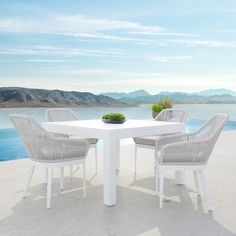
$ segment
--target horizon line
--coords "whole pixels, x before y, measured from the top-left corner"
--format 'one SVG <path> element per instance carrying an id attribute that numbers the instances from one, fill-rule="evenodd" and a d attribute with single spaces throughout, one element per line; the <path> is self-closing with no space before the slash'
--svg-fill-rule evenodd
<path id="1" fill-rule="evenodd" d="M 193 92 L 176 91 L 174 91 L 162 90 L 156 93 L 151 93 L 144 89 L 138 89 L 127 92 L 121 91 L 110 91 L 112 92 L 106 91 L 98 93 L 95 93 L 87 91 L 71 90 L 65 90 L 54 88 L 55 89 L 40 88 L 30 87 L 12 86 L 2 86 L 4 87 L 0 87 L 0 91 L 1 90 L 5 88 L 6 89 L 18 89 L 16 88 L 23 89 L 28 89 L 43 90 L 54 91 L 59 90 L 57 91 L 73 92 L 90 93 L 96 95 L 103 95 L 109 93 L 122 93 L 127 94 L 140 91 L 144 91 L 150 94 L 151 95 L 156 95 L 162 93 L 179 93 L 192 94 L 204 92 L 214 90 L 227 90 L 230 92 L 235 92 L 236 94 L 236 90 L 229 89 L 221 87 L 222 88 L 216 88 L 200 90 Z"/>

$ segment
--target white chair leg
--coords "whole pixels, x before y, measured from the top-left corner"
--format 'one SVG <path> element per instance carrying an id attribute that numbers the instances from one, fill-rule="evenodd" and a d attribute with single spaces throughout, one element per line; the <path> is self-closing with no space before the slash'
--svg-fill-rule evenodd
<path id="1" fill-rule="evenodd" d="M 201 170 L 200 173 L 200 177 L 203 191 L 204 197 L 206 201 L 207 210 L 210 211 L 212 210 L 212 206 L 209 192 L 208 188 L 208 184 L 207 179 L 206 170 Z"/>
<path id="2" fill-rule="evenodd" d="M 73 165 L 71 165 L 70 168 L 70 177 L 72 180 L 73 172 Z"/>
<path id="3" fill-rule="evenodd" d="M 60 189 L 63 190 L 64 188 L 63 180 L 64 178 L 64 167 L 61 167 L 60 170 Z"/>
<path id="4" fill-rule="evenodd" d="M 160 209 L 162 209 L 163 205 L 163 201 L 164 185 L 164 170 L 160 165 L 158 168 L 159 175 L 158 173 L 159 177 L 159 196 L 160 200 L 159 198 L 160 204 L 159 202 L 160 206 Z"/>
<path id="5" fill-rule="evenodd" d="M 48 168 L 48 173 L 47 188 L 47 208 L 49 209 L 51 205 L 51 201 L 52 185 L 53 170 L 50 166 L 50 168 Z"/>
<path id="6" fill-rule="evenodd" d="M 43 173 L 43 183 L 46 184 L 47 184 L 47 168 L 44 168 Z"/>
<path id="7" fill-rule="evenodd" d="M 156 168 L 156 162 L 155 149 L 154 152 L 154 171 Z"/>
<path id="8" fill-rule="evenodd" d="M 95 163 L 96 173 L 97 175 L 97 144 L 95 147 Z"/>
<path id="9" fill-rule="evenodd" d="M 86 195 L 86 170 L 85 161 L 84 159 L 83 168 L 83 196 L 85 199 Z"/>
<path id="10" fill-rule="evenodd" d="M 156 193 L 159 193 L 159 174 L 157 166 L 157 164 L 155 164 L 155 168 L 156 166 L 155 170 L 156 182 Z M 156 162 L 155 161 L 155 163 L 156 163 Z"/>
<path id="11" fill-rule="evenodd" d="M 177 185 L 184 185 L 185 183 L 185 171 L 181 171 L 177 170 L 176 172 L 175 170 L 175 181 Z"/>
<path id="12" fill-rule="evenodd" d="M 29 167 L 28 176 L 27 174 L 26 184 L 25 188 L 24 197 L 26 197 L 30 184 L 33 174 L 35 166 L 31 165 Z"/>
<path id="13" fill-rule="evenodd" d="M 200 186 L 199 179 L 199 175 L 198 171 L 194 170 L 193 172 L 194 180 L 196 188 L 196 191 L 198 196 L 202 196 L 202 192 Z"/>
<path id="14" fill-rule="evenodd" d="M 135 164 L 134 162 L 135 166 L 134 168 L 134 172 L 136 175 L 137 162 L 137 144 L 135 144 Z"/>

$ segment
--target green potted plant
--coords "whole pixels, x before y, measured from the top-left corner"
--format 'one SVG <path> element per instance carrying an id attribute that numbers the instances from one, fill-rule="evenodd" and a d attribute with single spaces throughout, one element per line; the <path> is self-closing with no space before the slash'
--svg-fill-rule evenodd
<path id="1" fill-rule="evenodd" d="M 154 120 L 155 118 L 163 109 L 167 109 L 172 108 L 173 104 L 172 100 L 169 98 L 165 98 L 167 99 L 161 99 L 159 102 L 152 105 L 152 116 Z"/>
<path id="2" fill-rule="evenodd" d="M 108 114 L 104 114 L 102 117 L 102 119 L 104 123 L 119 124 L 124 123 L 126 120 L 125 116 L 123 114 L 119 113 L 110 113 Z"/>
<path id="3" fill-rule="evenodd" d="M 153 104 L 152 107 L 152 116 L 154 120 L 156 116 L 164 109 L 162 104 L 156 103 L 157 104 Z"/>
<path id="4" fill-rule="evenodd" d="M 164 109 L 167 109 L 172 108 L 173 104 L 172 100 L 169 98 L 165 98 L 167 99 L 161 99 L 159 103 L 160 104 L 162 105 Z"/>

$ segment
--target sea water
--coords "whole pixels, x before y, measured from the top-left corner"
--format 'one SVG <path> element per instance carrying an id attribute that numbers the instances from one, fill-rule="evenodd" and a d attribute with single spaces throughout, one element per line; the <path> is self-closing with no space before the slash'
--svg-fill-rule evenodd
<path id="1" fill-rule="evenodd" d="M 9 119 L 9 115 L 14 113 L 23 114 L 27 114 L 35 118 L 39 122 L 45 121 L 45 108 L 2 108 L 0 111 L 0 161 L 12 160 L 22 158 L 26 158 L 27 155 L 21 142 L 14 128 Z M 183 109 L 188 112 L 187 129 L 188 132 L 192 132 L 197 130 L 206 120 L 216 113 L 227 113 L 230 117 L 230 121 L 226 125 L 224 130 L 236 130 L 236 104 L 178 104 L 173 107 Z M 151 110 L 151 104 L 145 104 L 138 107 L 93 107 L 71 108 L 77 115 L 81 119 L 100 119 L 103 114 L 113 112 L 118 112 L 122 113 L 129 119 L 152 119 Z"/>

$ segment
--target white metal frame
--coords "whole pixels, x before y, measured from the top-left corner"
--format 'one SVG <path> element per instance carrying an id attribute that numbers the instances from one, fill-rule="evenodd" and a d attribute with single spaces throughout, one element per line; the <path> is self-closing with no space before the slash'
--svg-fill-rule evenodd
<path id="1" fill-rule="evenodd" d="M 156 160 L 156 193 L 159 193 L 159 205 L 161 210 L 163 206 L 164 186 L 164 174 L 167 170 L 178 171 L 193 171 L 193 174 L 197 192 L 198 195 L 202 197 L 202 199 L 206 200 L 206 205 L 207 211 L 211 211 L 212 209 L 212 205 L 209 191 L 208 190 L 207 173 L 206 175 L 207 169 L 207 164 L 196 165 L 177 165 L 179 164 L 173 165 L 163 165 L 158 162 L 158 160 Z"/>
<path id="2" fill-rule="evenodd" d="M 95 161 L 96 175 L 98 173 L 97 158 L 97 144 L 90 144 L 89 146 L 90 148 L 94 148 L 95 156 Z M 74 173 L 78 168 L 78 165 L 74 171 L 73 166 L 74 165 L 70 166 L 70 178 L 72 178 Z"/>
<path id="3" fill-rule="evenodd" d="M 125 138 L 133 137 L 137 137 L 143 135 L 148 136 L 157 134 L 161 134 L 181 132 L 185 129 L 185 124 L 180 122 L 163 122 L 148 120 L 128 120 L 122 124 L 105 124 L 100 120 L 80 120 L 78 121 L 56 122 L 46 122 L 42 124 L 45 129 L 49 132 L 66 134 L 71 135 L 78 135 L 84 138 L 94 137 L 99 139 L 103 139 L 104 143 L 103 147 L 104 151 L 104 159 L 103 163 L 104 167 L 103 189 L 104 197 L 104 204 L 108 206 L 116 205 L 116 170 L 119 165 L 119 157 L 120 139 Z"/>
<path id="4" fill-rule="evenodd" d="M 155 146 L 148 145 L 138 144 L 135 143 L 135 161 L 134 165 L 135 164 L 134 168 L 134 172 L 136 175 L 137 165 L 137 157 L 138 155 L 137 156 L 138 152 L 138 148 L 149 149 L 150 149 L 154 150 L 155 153 L 155 147 Z M 154 164 L 155 162 L 155 155 L 154 157 Z"/>
<path id="5" fill-rule="evenodd" d="M 134 170 L 134 174 L 136 177 L 137 163 L 137 159 L 138 155 L 137 154 L 137 150 L 138 148 L 149 149 L 153 150 L 154 152 L 153 159 L 154 157 L 154 168 L 156 168 L 155 153 L 156 147 L 154 146 L 149 145 L 137 144 L 135 142 L 135 160 L 134 164 L 135 164 Z M 183 171 L 176 170 L 175 173 L 175 180 L 176 184 L 180 185 L 184 185 L 185 183 L 185 172 Z"/>
<path id="6" fill-rule="evenodd" d="M 51 206 L 52 183 L 53 175 L 53 168 L 60 168 L 60 188 L 63 189 L 63 184 L 64 168 L 65 166 L 82 165 L 83 167 L 83 196 L 85 199 L 86 195 L 86 174 L 85 157 L 83 158 L 82 156 L 82 159 L 70 161 L 52 162 L 39 162 L 37 161 L 29 160 L 29 170 L 26 182 L 24 197 L 26 197 L 28 192 L 31 181 L 35 167 L 40 167 L 44 169 L 46 174 L 47 184 L 47 194 L 46 207 L 49 209 Z"/>
<path id="7" fill-rule="evenodd" d="M 156 190 L 160 195 L 160 208 L 162 209 L 163 202 L 164 182 L 164 172 L 169 169 L 169 170 L 182 171 L 193 171 L 195 183 L 197 188 L 197 192 L 206 200 L 207 211 L 212 210 L 212 206 L 211 201 L 208 190 L 208 186 L 206 174 L 207 170 L 207 163 L 210 156 L 214 148 L 215 144 L 227 121 L 229 116 L 225 114 L 215 114 L 197 131 L 191 134 L 173 135 L 162 137 L 156 141 L 156 147 L 155 157 L 156 163 Z M 182 159 L 177 159 L 178 155 L 182 155 Z M 187 154 L 184 157 L 183 153 Z"/>
<path id="8" fill-rule="evenodd" d="M 155 152 L 156 146 L 154 146 L 142 144 L 135 143 L 135 158 L 134 169 L 134 173 L 136 176 L 137 164 L 137 158 L 138 148 L 148 149 L 152 149 Z M 187 117 L 187 112 L 181 109 L 176 109 L 170 108 L 166 109 L 165 109 L 156 116 L 154 120 L 156 121 L 163 121 L 157 118 L 160 117 L 162 113 L 172 111 L 178 111 L 185 112 L 185 114 L 180 122 L 184 122 L 185 124 Z M 175 179 L 177 184 L 181 184 L 181 185 L 185 183 L 185 181 L 184 177 L 185 173 L 184 172 L 176 171 L 175 174 Z M 155 154 L 154 155 L 154 167 L 155 165 Z M 164 119 L 163 122 L 169 122 L 165 120 Z M 184 133 L 184 131 L 180 132 L 183 133 Z M 171 134 L 173 134 L 172 132 Z"/>
<path id="9" fill-rule="evenodd" d="M 53 122 L 54 121 L 50 121 L 49 114 L 47 114 L 51 111 L 50 110 L 62 111 L 66 111 L 70 113 L 71 113 L 75 120 L 79 120 L 78 116 L 77 116 L 73 110 L 66 108 L 51 108 L 46 110 L 45 111 L 45 116 L 47 121 L 49 122 Z M 90 144 L 89 146 L 90 148 L 94 148 L 95 154 L 95 162 L 96 174 L 98 173 L 97 164 L 97 143 L 95 144 Z M 73 176 L 74 170 L 73 171 L 73 166 L 74 165 L 70 166 L 70 178 L 74 177 Z M 78 168 L 78 166 L 77 166 L 75 170 L 79 169 Z M 46 176 L 45 174 L 45 178 L 46 180 Z M 72 137 L 73 139 L 73 136 Z"/>

